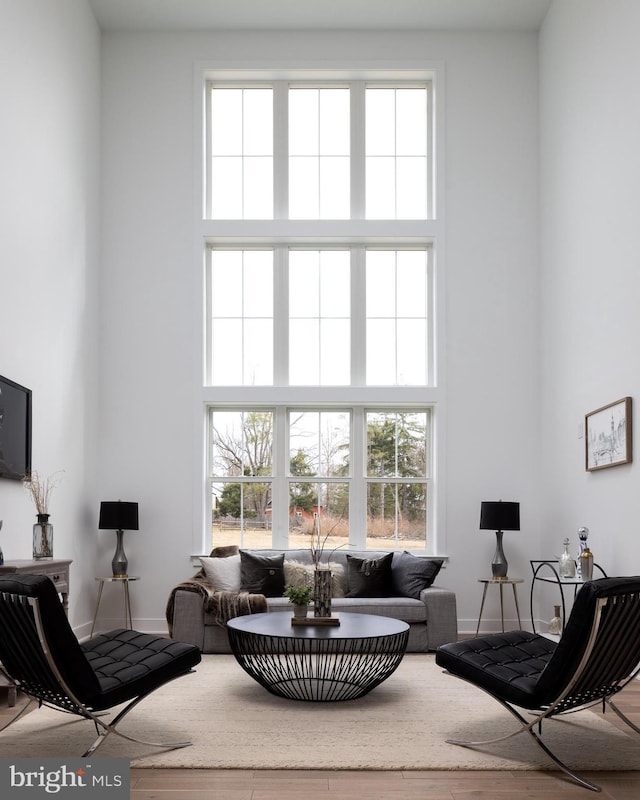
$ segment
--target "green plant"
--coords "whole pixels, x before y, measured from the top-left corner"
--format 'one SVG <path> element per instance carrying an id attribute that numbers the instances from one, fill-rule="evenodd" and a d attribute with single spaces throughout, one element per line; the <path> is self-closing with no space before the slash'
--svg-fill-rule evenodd
<path id="1" fill-rule="evenodd" d="M 285 588 L 284 595 L 289 598 L 290 602 L 295 605 L 306 605 L 313 599 L 313 587 L 305 585 L 299 586 L 288 584 Z"/>

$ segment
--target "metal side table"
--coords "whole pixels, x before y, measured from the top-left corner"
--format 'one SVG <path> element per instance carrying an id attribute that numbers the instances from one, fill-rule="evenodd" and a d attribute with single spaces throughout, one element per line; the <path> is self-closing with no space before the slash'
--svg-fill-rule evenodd
<path id="1" fill-rule="evenodd" d="M 500 605 L 502 632 L 505 630 L 504 623 L 504 615 L 503 586 L 510 586 L 512 587 L 519 628 L 522 629 L 517 594 L 517 584 L 523 583 L 525 579 L 517 578 L 490 578 L 486 579 L 478 579 L 478 582 L 483 583 L 484 585 L 480 610 L 476 632 L 476 636 L 478 635 L 483 612 L 484 605 L 488 588 L 491 584 L 499 586 L 500 594 Z"/>
<path id="2" fill-rule="evenodd" d="M 96 577 L 95 580 L 99 582 L 99 588 L 90 637 L 92 639 L 102 596 L 103 589 L 105 583 L 121 583 L 123 594 L 125 627 L 132 630 L 132 624 L 130 600 L 129 589 L 129 583 L 140 579 L 140 576 L 130 576 L 118 576 Z"/>

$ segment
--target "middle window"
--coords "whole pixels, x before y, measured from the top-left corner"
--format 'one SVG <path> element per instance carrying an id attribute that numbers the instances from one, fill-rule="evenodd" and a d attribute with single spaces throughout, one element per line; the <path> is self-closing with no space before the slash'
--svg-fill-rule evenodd
<path id="1" fill-rule="evenodd" d="M 432 386 L 433 321 L 429 312 L 432 304 L 431 251 L 429 246 L 405 248 L 367 248 L 356 246 L 345 248 L 304 249 L 282 245 L 274 248 L 222 249 L 213 247 L 209 249 L 207 336 L 207 386 Z M 288 288 L 276 293 L 274 286 Z"/>

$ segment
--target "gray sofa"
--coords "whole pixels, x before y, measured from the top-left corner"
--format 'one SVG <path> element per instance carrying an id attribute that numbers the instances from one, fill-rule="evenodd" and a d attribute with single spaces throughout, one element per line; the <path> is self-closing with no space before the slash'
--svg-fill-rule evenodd
<path id="1" fill-rule="evenodd" d="M 439 645 L 457 641 L 457 622 L 456 599 L 454 592 L 436 585 L 420 590 L 418 599 L 406 596 L 364 597 L 352 597 L 336 596 L 332 597 L 332 611 L 338 612 L 343 611 L 376 614 L 406 621 L 410 626 L 407 652 L 435 651 Z M 174 591 L 173 604 L 172 638 L 197 645 L 205 653 L 230 653 L 230 647 L 226 628 L 220 625 L 213 616 L 204 611 L 202 595 L 182 589 L 178 586 Z M 360 558 L 373 559 L 386 555 L 389 551 L 354 551 L 336 550 L 331 555 L 330 562 L 342 565 L 344 572 L 344 591 L 348 590 L 347 581 L 347 554 Z M 276 550 L 256 549 L 249 552 L 264 555 L 285 554 L 285 576 L 288 562 L 312 564 L 310 549 Z M 292 612 L 292 607 L 286 596 L 267 597 L 268 610 L 276 612 Z"/>

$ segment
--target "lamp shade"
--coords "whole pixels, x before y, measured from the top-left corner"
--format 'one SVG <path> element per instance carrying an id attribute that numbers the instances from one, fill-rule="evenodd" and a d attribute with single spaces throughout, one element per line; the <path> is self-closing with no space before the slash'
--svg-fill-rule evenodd
<path id="1" fill-rule="evenodd" d="M 99 529 L 120 530 L 138 530 L 138 502 L 106 501 L 100 503 Z"/>
<path id="2" fill-rule="evenodd" d="M 520 511 L 518 502 L 488 501 L 481 502 L 480 526 L 480 530 L 506 531 L 520 530 Z"/>

